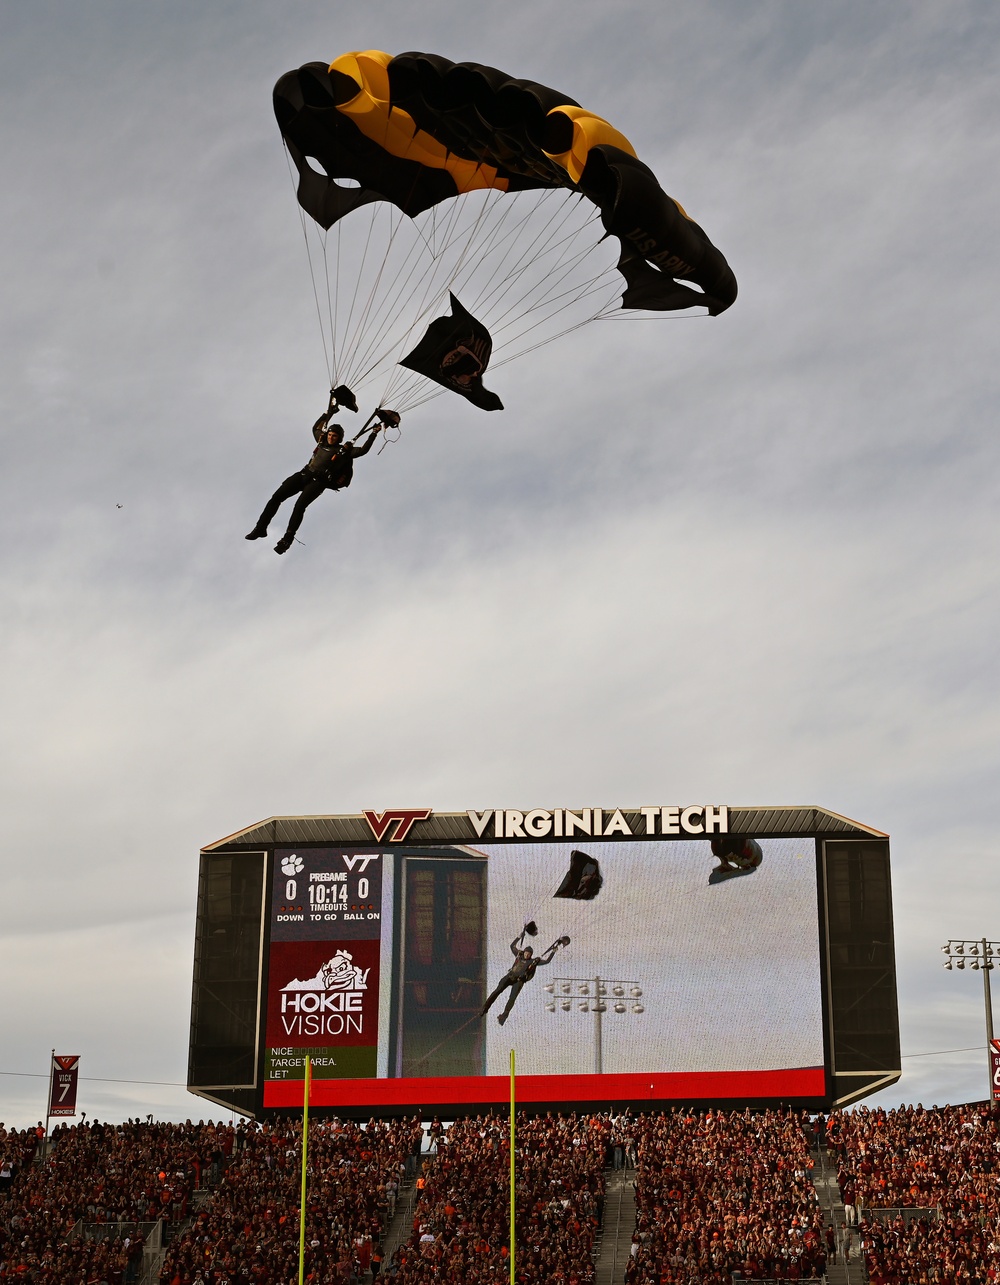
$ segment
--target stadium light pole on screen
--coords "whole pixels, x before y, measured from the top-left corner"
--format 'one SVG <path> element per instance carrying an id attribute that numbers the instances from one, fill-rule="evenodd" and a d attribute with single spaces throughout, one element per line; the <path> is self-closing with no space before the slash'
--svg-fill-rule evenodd
<path id="1" fill-rule="evenodd" d="M 983 974 L 987 1041 L 987 1054 L 989 1083 L 988 1100 L 1000 1102 L 1000 1084 L 997 1079 L 1000 1074 L 1000 1049 L 995 1048 L 990 983 L 990 973 L 994 967 L 994 956 L 1000 955 L 1000 942 L 984 939 L 974 940 L 951 939 L 941 949 L 946 955 L 944 967 L 950 971 L 955 967 L 963 971 L 967 966 L 974 970 L 981 970 Z"/>
<path id="2" fill-rule="evenodd" d="M 543 988 L 551 997 L 545 1005 L 548 1012 L 594 1012 L 594 1074 L 603 1074 L 603 1016 L 607 1009 L 607 999 L 612 1000 L 612 1010 L 618 1014 L 642 1014 L 645 1010 L 641 1000 L 643 993 L 641 985 L 636 981 L 596 977 L 590 978 L 554 978 Z"/>

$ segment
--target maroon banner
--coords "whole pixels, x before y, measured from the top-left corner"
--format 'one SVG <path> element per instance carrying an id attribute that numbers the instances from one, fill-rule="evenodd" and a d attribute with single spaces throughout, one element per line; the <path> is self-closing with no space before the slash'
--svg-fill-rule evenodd
<path id="1" fill-rule="evenodd" d="M 1000 1101 L 1000 1039 L 991 1039 L 989 1045 L 990 1067 L 991 1073 L 992 1101 Z"/>
<path id="2" fill-rule="evenodd" d="M 76 1106 L 80 1055 L 53 1055 L 51 1073 L 51 1092 L 48 1113 L 50 1117 L 77 1115 Z"/>

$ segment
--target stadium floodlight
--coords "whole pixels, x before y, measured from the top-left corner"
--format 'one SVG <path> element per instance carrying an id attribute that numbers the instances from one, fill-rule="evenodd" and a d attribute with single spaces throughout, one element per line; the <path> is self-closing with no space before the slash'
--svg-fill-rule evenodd
<path id="1" fill-rule="evenodd" d="M 993 1018 L 990 985 L 990 972 L 995 968 L 994 957 L 1000 948 L 1000 943 L 983 938 L 974 940 L 964 939 L 951 939 L 941 948 L 946 956 L 944 967 L 950 971 L 954 968 L 964 972 L 967 962 L 971 970 L 981 971 L 983 975 L 989 1081 L 988 1098 L 992 1101 L 1000 1101 L 1000 1084 L 994 1082 Z"/>
<path id="2" fill-rule="evenodd" d="M 603 1016 L 610 1011 L 618 1015 L 641 1015 L 645 1010 L 639 999 L 643 993 L 641 986 L 634 980 L 598 978 L 555 978 L 544 989 L 563 996 L 558 1005 L 563 1012 L 592 1013 L 594 1021 L 594 1073 L 601 1074 L 603 1069 Z M 555 1012 L 558 1006 L 550 1001 L 545 1003 L 547 1012 Z M 607 996 L 614 996 L 614 1001 L 609 1005 L 606 1001 Z M 630 996 L 631 1006 L 626 998 Z"/>

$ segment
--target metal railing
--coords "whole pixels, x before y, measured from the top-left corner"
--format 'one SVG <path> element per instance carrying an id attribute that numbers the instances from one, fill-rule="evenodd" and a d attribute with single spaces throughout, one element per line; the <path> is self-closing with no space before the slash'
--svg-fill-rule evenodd
<path id="1" fill-rule="evenodd" d="M 735 1272 L 730 1278 L 734 1285 L 789 1285 L 789 1278 L 761 1278 L 755 1277 L 749 1278 Z M 827 1277 L 800 1278 L 799 1285 L 825 1285 Z"/>
<path id="2" fill-rule="evenodd" d="M 69 1235 L 69 1240 L 82 1239 L 94 1241 L 117 1240 L 142 1236 L 145 1246 L 156 1251 L 162 1246 L 163 1232 L 163 1220 L 143 1222 L 125 1221 L 103 1222 L 97 1223 L 80 1220 L 74 1226 Z"/>
<path id="3" fill-rule="evenodd" d="M 941 1209 L 940 1204 L 932 1207 L 881 1207 L 857 1206 L 857 1218 L 859 1224 L 865 1221 L 876 1221 L 883 1223 L 890 1222 L 901 1216 L 905 1224 L 922 1219 L 930 1221 L 938 1221 L 941 1216 Z"/>

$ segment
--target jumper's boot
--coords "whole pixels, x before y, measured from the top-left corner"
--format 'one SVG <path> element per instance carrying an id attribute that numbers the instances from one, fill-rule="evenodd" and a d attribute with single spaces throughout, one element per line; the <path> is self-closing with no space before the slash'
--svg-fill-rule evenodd
<path id="1" fill-rule="evenodd" d="M 279 554 L 284 554 L 291 546 L 294 539 L 293 535 L 286 533 L 279 540 L 275 546 L 275 552 Z"/>

